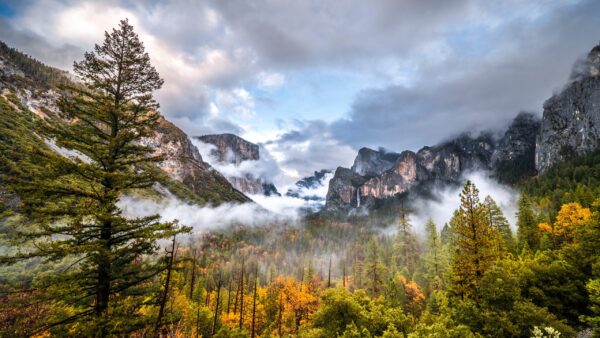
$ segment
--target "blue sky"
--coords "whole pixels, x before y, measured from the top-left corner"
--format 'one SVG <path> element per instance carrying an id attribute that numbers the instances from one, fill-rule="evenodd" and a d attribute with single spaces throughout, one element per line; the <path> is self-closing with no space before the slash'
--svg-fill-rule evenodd
<path id="1" fill-rule="evenodd" d="M 67 69 L 122 18 L 128 17 L 144 42 L 153 61 L 165 81 L 165 86 L 156 95 L 162 106 L 162 113 L 191 135 L 233 132 L 265 145 L 286 172 L 303 175 L 325 168 L 350 165 L 359 147 L 383 147 L 397 151 L 435 144 L 466 130 L 474 132 L 505 126 L 521 109 L 541 114 L 543 102 L 564 84 L 575 61 L 589 51 L 600 40 L 600 2 L 591 0 L 489 1 L 464 0 L 350 1 L 207 0 L 203 1 L 146 1 L 0 0 L 0 37 L 7 43 L 53 66 Z"/>

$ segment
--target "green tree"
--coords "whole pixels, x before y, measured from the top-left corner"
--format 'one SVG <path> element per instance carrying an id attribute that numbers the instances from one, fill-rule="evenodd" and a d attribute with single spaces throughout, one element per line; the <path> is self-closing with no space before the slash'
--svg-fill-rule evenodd
<path id="1" fill-rule="evenodd" d="M 72 325 L 73 329 L 82 330 L 78 335 L 93 335 L 102 336 L 135 329 L 146 323 L 136 310 L 147 301 L 149 281 L 166 268 L 165 259 L 151 260 L 146 258 L 158 251 L 157 240 L 171 237 L 188 229 L 171 222 L 160 222 L 158 215 L 133 219 L 125 217 L 118 206 L 119 198 L 133 189 L 149 189 L 158 179 L 151 166 L 161 158 L 152 156 L 152 149 L 142 144 L 144 139 L 152 135 L 160 117 L 152 92 L 162 87 L 163 81 L 150 62 L 150 58 L 127 20 L 122 20 L 118 28 L 106 33 L 104 42 L 85 54 L 84 61 L 74 63 L 75 73 L 83 80 L 84 86 L 67 88 L 59 103 L 62 115 L 68 119 L 68 123 L 41 122 L 39 130 L 41 135 L 62 147 L 74 151 L 79 156 L 67 157 L 42 149 L 30 148 L 26 160 L 12 166 L 13 173 L 12 188 L 22 199 L 23 212 L 29 219 L 32 226 L 15 234 L 15 240 L 33 239 L 35 246 L 5 260 L 12 261 L 40 256 L 47 261 L 69 261 L 71 265 L 59 274 L 52 275 L 40 282 L 40 286 L 52 302 L 68 306 L 72 309 L 69 316 L 55 318 L 46 327 Z"/>
<path id="2" fill-rule="evenodd" d="M 365 284 L 370 295 L 374 297 L 379 296 L 383 289 L 387 274 L 387 270 L 381 259 L 380 249 L 374 235 L 368 243 L 366 249 L 364 267 L 364 278 Z"/>
<path id="3" fill-rule="evenodd" d="M 503 251 L 505 250 L 511 253 L 516 254 L 516 243 L 508 221 L 504 215 L 502 211 L 494 200 L 490 196 L 486 196 L 484 203 L 486 209 L 488 221 L 491 227 L 495 229 L 498 233 L 501 239 L 500 243 L 502 247 L 498 249 Z"/>
<path id="4" fill-rule="evenodd" d="M 411 278 L 416 268 L 418 257 L 418 247 L 416 237 L 413 231 L 412 225 L 409 218 L 407 209 L 401 208 L 397 228 L 397 233 L 394 245 L 395 256 L 397 257 L 397 264 L 400 269 L 405 269 L 408 273 L 408 278 Z"/>
<path id="5" fill-rule="evenodd" d="M 519 252 L 525 250 L 523 249 L 536 250 L 539 248 L 540 234 L 536 218 L 532 209 L 530 198 L 525 194 L 523 193 L 518 201 L 517 224 L 517 239 Z"/>
<path id="6" fill-rule="evenodd" d="M 447 268 L 445 251 L 441 242 L 440 236 L 437 230 L 435 223 L 430 219 L 426 225 L 426 242 L 427 250 L 424 258 L 425 272 L 425 276 L 427 279 L 429 286 L 429 291 L 442 289 L 443 285 L 443 277 Z"/>
<path id="7" fill-rule="evenodd" d="M 452 260 L 451 271 L 451 289 L 455 295 L 464 300 L 468 299 L 477 302 L 479 298 L 478 291 L 479 282 L 487 269 L 493 265 L 498 256 L 498 239 L 497 233 L 490 225 L 487 219 L 485 206 L 479 201 L 478 190 L 471 182 L 467 181 L 460 196 L 461 200 L 461 206 L 455 214 L 453 225 L 455 248 Z"/>

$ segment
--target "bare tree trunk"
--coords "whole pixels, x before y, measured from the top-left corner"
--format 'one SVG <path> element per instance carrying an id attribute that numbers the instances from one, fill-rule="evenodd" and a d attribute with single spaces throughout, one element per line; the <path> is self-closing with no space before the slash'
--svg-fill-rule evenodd
<path id="1" fill-rule="evenodd" d="M 195 281 L 196 263 L 196 249 L 193 249 L 193 253 L 192 268 L 191 274 L 190 293 L 189 298 L 191 299 L 193 298 L 194 286 Z"/>
<path id="2" fill-rule="evenodd" d="M 231 298 L 232 284 L 232 280 L 231 276 L 230 276 L 228 284 L 227 301 L 227 313 L 231 312 L 230 311 Z"/>
<path id="3" fill-rule="evenodd" d="M 251 338 L 255 338 L 255 327 L 256 309 L 257 291 L 258 271 L 258 264 L 257 262 L 255 267 L 254 284 L 254 291 L 253 300 L 252 319 Z"/>
<path id="4" fill-rule="evenodd" d="M 221 280 L 221 276 L 219 275 L 217 283 L 217 291 L 215 303 L 215 308 L 213 322 L 212 334 L 213 336 L 216 332 L 217 322 L 218 320 L 220 296 L 221 284 L 222 286 Z"/>
<path id="5" fill-rule="evenodd" d="M 175 252 L 176 236 L 174 236 L 172 242 L 171 251 L 169 252 L 170 256 L 167 268 L 167 274 L 164 287 L 163 293 L 161 296 L 159 311 L 155 327 L 154 337 L 158 337 L 160 333 L 161 323 L 162 319 L 164 315 L 164 309 L 168 298 L 168 294 L 170 285 L 171 275 L 173 264 Z"/>
<path id="6" fill-rule="evenodd" d="M 344 260 L 343 267 L 343 278 L 342 283 L 343 281 L 343 287 L 346 288 L 346 263 Z"/>
<path id="7" fill-rule="evenodd" d="M 242 258 L 241 275 L 239 290 L 240 296 L 240 314 L 239 325 L 239 329 L 242 329 L 243 321 L 244 301 L 244 258 Z"/>
<path id="8" fill-rule="evenodd" d="M 330 288 L 331 286 L 331 268 L 332 260 L 330 255 L 328 270 L 328 280 L 327 287 Z"/>
<path id="9" fill-rule="evenodd" d="M 283 295 L 281 290 L 280 289 L 279 300 L 279 304 L 278 323 L 278 334 L 280 338 L 282 335 L 282 325 L 283 307 L 283 298 L 282 300 Z"/>

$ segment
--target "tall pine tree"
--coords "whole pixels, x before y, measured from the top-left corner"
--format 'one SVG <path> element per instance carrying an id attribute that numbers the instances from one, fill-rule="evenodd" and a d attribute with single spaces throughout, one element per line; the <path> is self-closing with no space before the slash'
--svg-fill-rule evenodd
<path id="1" fill-rule="evenodd" d="M 491 196 L 487 196 L 484 200 L 484 204 L 487 214 L 487 218 L 490 226 L 495 229 L 498 233 L 501 239 L 500 244 L 499 250 L 503 251 L 507 251 L 511 253 L 516 254 L 516 243 L 508 221 L 500 208 Z"/>
<path id="2" fill-rule="evenodd" d="M 84 61 L 74 63 L 74 71 L 81 79 L 84 85 L 68 87 L 59 102 L 60 111 L 68 123 L 40 122 L 39 134 L 60 146 L 78 153 L 77 157 L 65 157 L 43 149 L 30 148 L 26 160 L 13 167 L 12 189 L 22 198 L 22 209 L 32 226 L 16 234 L 16 240 L 33 239 L 35 245 L 10 259 L 41 257 L 47 261 L 67 261 L 71 264 L 61 272 L 42 281 L 41 285 L 52 304 L 69 309 L 63 317 L 57 315 L 53 322 L 46 323 L 45 328 L 70 326 L 70 334 L 103 336 L 136 329 L 146 324 L 136 310 L 148 300 L 148 282 L 166 268 L 166 261 L 147 259 L 158 250 L 157 240 L 168 238 L 188 229 L 171 222 L 160 222 L 158 215 L 131 219 L 124 216 L 118 205 L 119 199 L 130 190 L 149 188 L 158 180 L 150 167 L 161 158 L 152 156 L 152 149 L 143 145 L 143 139 L 152 135 L 160 117 L 152 92 L 162 87 L 163 81 L 152 65 L 143 45 L 127 20 L 122 20 L 118 28 L 106 33 L 104 42 L 85 54 Z"/>
<path id="3" fill-rule="evenodd" d="M 477 189 L 473 183 L 467 181 L 460 195 L 461 205 L 454 217 L 453 224 L 455 250 L 452 258 L 451 273 L 451 292 L 462 299 L 474 300 L 477 304 L 479 298 L 478 293 L 479 283 L 487 269 L 492 266 L 498 255 L 498 234 L 490 225 L 487 219 L 485 205 L 480 202 Z"/>
<path id="4" fill-rule="evenodd" d="M 406 271 L 407 278 L 411 279 L 416 267 L 418 256 L 418 246 L 416 237 L 413 231 L 412 225 L 409 218 L 409 210 L 401 206 L 399 213 L 400 213 L 398 221 L 397 230 L 398 231 L 395 239 L 394 248 L 397 264 L 400 269 Z"/>
<path id="5" fill-rule="evenodd" d="M 429 287 L 429 291 L 438 290 L 442 288 L 443 284 L 443 278 L 446 268 L 446 256 L 444 248 L 441 242 L 441 239 L 434 222 L 430 218 L 426 225 L 426 242 L 427 250 L 424 259 L 425 275 L 428 281 Z"/>
<path id="6" fill-rule="evenodd" d="M 532 209 L 530 198 L 526 194 L 522 194 L 518 202 L 517 223 L 517 242 L 519 251 L 528 250 L 537 250 L 539 246 L 541 236 L 535 214 Z"/>

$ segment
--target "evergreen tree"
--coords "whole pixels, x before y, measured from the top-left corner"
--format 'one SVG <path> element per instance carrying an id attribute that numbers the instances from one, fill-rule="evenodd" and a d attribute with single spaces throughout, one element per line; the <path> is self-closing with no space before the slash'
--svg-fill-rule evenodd
<path id="1" fill-rule="evenodd" d="M 488 221 L 490 226 L 497 231 L 500 237 L 501 241 L 500 243 L 502 247 L 498 249 L 507 251 L 514 254 L 516 253 L 516 245 L 514 237 L 509 224 L 502 211 L 496 203 L 490 196 L 486 196 L 484 203 L 486 209 Z"/>
<path id="2" fill-rule="evenodd" d="M 402 207 L 400 209 L 400 215 L 397 228 L 398 231 L 396 236 L 394 245 L 395 255 L 397 258 L 397 264 L 400 269 L 405 269 L 408 273 L 408 278 L 412 277 L 415 270 L 418 258 L 418 250 L 416 237 L 413 231 L 408 214 L 408 210 Z"/>
<path id="3" fill-rule="evenodd" d="M 434 222 L 430 219 L 426 225 L 426 240 L 427 250 L 424 261 L 425 269 L 425 273 L 429 286 L 430 290 L 439 290 L 442 286 L 442 277 L 445 271 L 445 254 L 441 243 L 440 236 L 437 231 L 437 228 Z"/>
<path id="4" fill-rule="evenodd" d="M 159 120 L 158 105 L 152 95 L 163 83 L 133 29 L 126 19 L 110 33 L 106 32 L 104 42 L 85 54 L 85 59 L 74 64 L 75 73 L 83 80 L 84 86 L 67 88 L 59 103 L 62 115 L 69 119 L 69 123 L 40 122 L 39 133 L 64 148 L 72 150 L 79 154 L 76 158 L 65 157 L 44 149 L 29 148 L 27 159 L 13 166 L 12 188 L 22 199 L 22 209 L 32 226 L 16 234 L 15 240 L 33 239 L 35 246 L 7 260 L 41 257 L 47 261 L 67 261 L 71 264 L 58 275 L 52 275 L 41 283 L 47 297 L 54 303 L 69 307 L 68 315 L 57 317 L 45 327 L 72 325 L 70 334 L 104 336 L 134 329 L 146 324 L 136 310 L 148 300 L 148 281 L 166 269 L 167 262 L 163 260 L 150 261 L 147 257 L 158 251 L 157 240 L 171 237 L 187 228 L 159 221 L 159 215 L 131 219 L 124 216 L 118 206 L 119 198 L 132 189 L 148 189 L 158 180 L 150 166 L 161 159 L 152 155 L 152 148 L 143 145 L 144 138 L 151 136 Z"/>
<path id="5" fill-rule="evenodd" d="M 451 290 L 454 294 L 462 299 L 472 300 L 477 303 L 479 297 L 478 292 L 479 283 L 487 269 L 492 266 L 498 255 L 497 251 L 498 243 L 497 233 L 489 224 L 486 218 L 486 210 L 484 205 L 479 201 L 478 190 L 471 182 L 467 181 L 460 196 L 461 200 L 461 206 L 455 214 L 453 222 L 455 249 L 451 269 Z"/>
<path id="6" fill-rule="evenodd" d="M 534 213 L 532 209 L 531 202 L 529 198 L 526 194 L 522 194 L 518 202 L 517 223 L 517 239 L 519 251 L 528 250 L 536 250 L 539 248 L 540 234 Z"/>
<path id="7" fill-rule="evenodd" d="M 373 236 L 368 243 L 366 249 L 364 267 L 364 280 L 370 295 L 376 297 L 383 291 L 384 282 L 386 279 L 387 270 L 381 260 L 380 251 L 375 237 Z"/>

